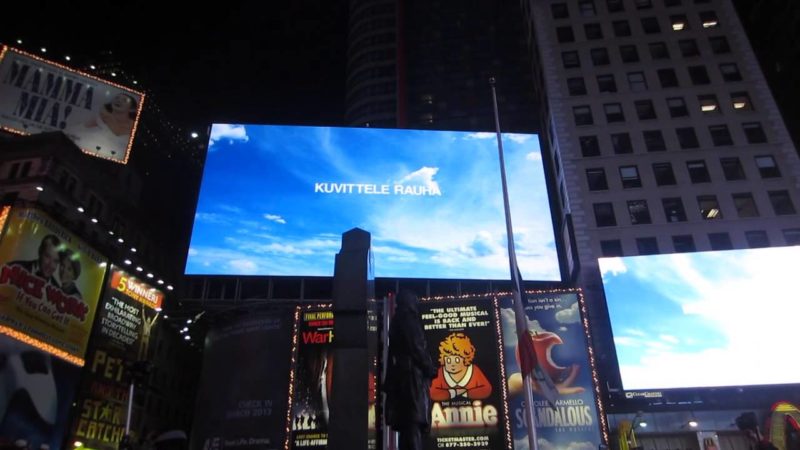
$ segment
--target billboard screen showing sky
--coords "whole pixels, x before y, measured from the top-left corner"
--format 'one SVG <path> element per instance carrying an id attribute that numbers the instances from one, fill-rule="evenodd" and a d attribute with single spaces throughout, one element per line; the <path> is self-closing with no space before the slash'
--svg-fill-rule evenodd
<path id="1" fill-rule="evenodd" d="M 599 259 L 623 386 L 627 390 L 788 384 L 800 383 L 800 359 L 792 354 L 797 335 L 800 306 L 796 284 L 800 247 L 785 247 Z"/>
<path id="2" fill-rule="evenodd" d="M 474 279 L 509 279 L 504 216 L 496 137 L 495 133 L 478 133 L 385 129 L 215 124 L 212 130 L 186 269 L 187 274 L 272 275 L 331 276 L 342 233 L 357 226 L 371 233 L 376 277 Z M 517 252 L 522 275 L 529 280 L 560 280 L 560 274 L 541 155 L 537 135 L 506 134 L 503 139 Z"/>

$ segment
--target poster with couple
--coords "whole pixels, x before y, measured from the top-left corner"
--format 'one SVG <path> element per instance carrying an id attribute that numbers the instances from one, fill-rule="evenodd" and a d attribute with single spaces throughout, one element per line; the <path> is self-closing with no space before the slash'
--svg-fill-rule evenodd
<path id="1" fill-rule="evenodd" d="M 39 210 L 27 208 L 12 208 L 8 214 L 0 245 L 0 332 L 18 338 L 23 337 L 48 352 L 75 365 L 82 366 L 106 269 L 105 258 L 83 241 L 68 231 L 52 218 Z"/>

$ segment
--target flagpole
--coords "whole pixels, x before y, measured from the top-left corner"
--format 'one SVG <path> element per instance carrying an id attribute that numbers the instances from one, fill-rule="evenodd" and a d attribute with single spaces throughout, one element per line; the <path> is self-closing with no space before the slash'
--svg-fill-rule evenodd
<path id="1" fill-rule="evenodd" d="M 509 259 L 509 265 L 512 283 L 514 284 L 513 294 L 515 319 L 516 328 L 518 336 L 525 336 L 528 332 L 527 322 L 522 301 L 522 292 L 524 288 L 521 284 L 521 280 L 518 273 L 518 268 L 515 251 L 505 168 L 503 146 L 500 128 L 498 108 L 495 85 L 495 77 L 490 77 L 489 82 L 492 93 L 493 107 L 498 149 L 507 235 L 507 240 Z M 525 407 L 527 419 L 529 450 L 538 450 L 538 443 L 533 401 L 533 392 L 531 374 L 521 370 L 522 374 L 525 397 Z"/>

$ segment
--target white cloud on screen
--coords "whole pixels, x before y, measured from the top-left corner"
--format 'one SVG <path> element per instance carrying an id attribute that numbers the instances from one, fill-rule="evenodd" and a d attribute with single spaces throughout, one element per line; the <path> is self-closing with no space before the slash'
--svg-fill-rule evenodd
<path id="1" fill-rule="evenodd" d="M 477 139 L 481 140 L 488 139 L 496 139 L 496 133 L 488 132 L 476 132 L 474 133 L 470 133 L 465 136 L 465 139 Z"/>
<path id="2" fill-rule="evenodd" d="M 440 191 L 439 183 L 433 179 L 440 169 L 435 167 L 427 167 L 425 166 L 401 178 L 397 183 L 401 184 L 421 185 L 433 191 Z"/>
<path id="3" fill-rule="evenodd" d="M 220 124 L 216 124 L 212 126 L 209 147 L 213 146 L 220 141 L 227 141 L 232 144 L 236 141 L 247 142 L 249 141 L 246 128 L 242 125 Z"/>
<path id="4" fill-rule="evenodd" d="M 604 282 L 607 280 L 608 276 L 615 276 L 627 273 L 627 268 L 622 258 L 616 257 L 610 258 L 602 258 L 598 259 L 598 261 L 602 277 Z"/>
<path id="5" fill-rule="evenodd" d="M 263 217 L 268 220 L 279 224 L 285 224 L 287 223 L 285 219 L 279 215 L 271 214 L 264 214 Z"/>

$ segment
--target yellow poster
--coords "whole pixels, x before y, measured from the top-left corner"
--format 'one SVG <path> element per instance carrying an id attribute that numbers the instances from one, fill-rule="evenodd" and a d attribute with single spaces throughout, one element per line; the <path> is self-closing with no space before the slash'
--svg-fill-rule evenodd
<path id="1" fill-rule="evenodd" d="M 8 219 L 6 230 L 0 241 L 0 332 L 34 345 L 75 364 L 82 365 L 106 269 L 105 258 L 76 236 L 68 231 L 46 214 L 34 209 L 21 209 L 13 208 Z"/>

